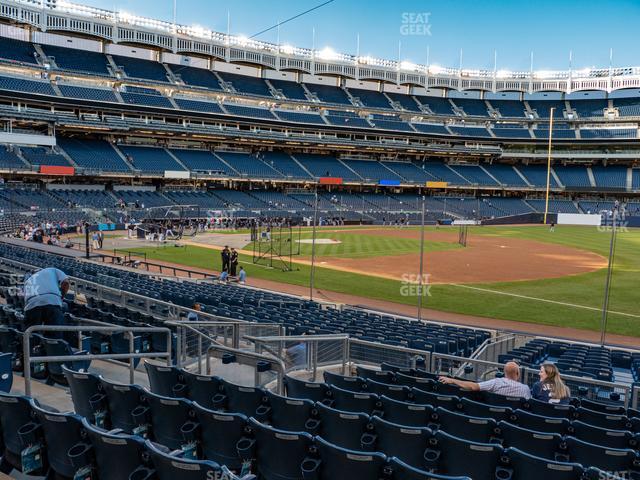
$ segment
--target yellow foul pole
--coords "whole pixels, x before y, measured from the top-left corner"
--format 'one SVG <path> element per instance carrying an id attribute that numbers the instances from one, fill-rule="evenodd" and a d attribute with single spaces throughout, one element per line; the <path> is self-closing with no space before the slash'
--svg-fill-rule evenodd
<path id="1" fill-rule="evenodd" d="M 550 179 L 551 158 L 552 144 L 552 138 L 553 124 L 554 112 L 555 108 L 552 107 L 550 110 L 549 133 L 548 140 L 548 147 L 547 170 L 546 185 L 545 204 L 544 219 L 543 223 L 546 224 L 547 222 L 548 211 L 549 201 Z"/>

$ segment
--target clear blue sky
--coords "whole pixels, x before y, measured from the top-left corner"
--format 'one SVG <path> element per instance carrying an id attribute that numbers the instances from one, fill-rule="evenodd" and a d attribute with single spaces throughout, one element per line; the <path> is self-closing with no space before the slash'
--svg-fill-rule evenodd
<path id="1" fill-rule="evenodd" d="M 280 31 L 280 42 L 302 47 L 312 47 L 312 28 L 316 30 L 316 48 L 321 49 L 328 46 L 339 52 L 356 54 L 356 37 L 360 34 L 360 54 L 391 59 L 398 59 L 398 43 L 401 42 L 401 59 L 425 64 L 429 45 L 430 63 L 445 66 L 458 67 L 461 48 L 464 68 L 494 68 L 494 50 L 497 50 L 498 69 L 529 70 L 530 52 L 534 51 L 534 69 L 539 70 L 568 68 L 569 51 L 573 50 L 573 64 L 575 69 L 594 66 L 609 67 L 609 48 L 614 50 L 613 66 L 640 66 L 639 54 L 636 47 L 640 6 L 639 0 L 618 0 L 607 2 L 591 0 L 528 0 L 426 0 L 334 0 L 334 2 L 283 26 Z M 178 0 L 177 19 L 180 24 L 195 24 L 225 33 L 227 26 L 227 10 L 231 19 L 231 33 L 249 36 L 318 4 L 324 0 Z M 171 21 L 173 14 L 173 0 L 74 0 L 80 3 Z M 260 36 L 262 40 L 276 42 L 277 34 L 275 30 Z M 403 35 L 402 28 L 411 30 L 423 34 Z M 427 24 L 424 17 L 422 13 L 429 13 Z"/>

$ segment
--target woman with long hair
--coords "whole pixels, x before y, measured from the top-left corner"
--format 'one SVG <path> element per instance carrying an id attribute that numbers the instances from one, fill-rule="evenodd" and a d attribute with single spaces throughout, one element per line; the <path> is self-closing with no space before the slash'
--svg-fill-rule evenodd
<path id="1" fill-rule="evenodd" d="M 571 394 L 569 389 L 561 378 L 560 373 L 556 365 L 552 363 L 545 363 L 541 365 L 539 373 L 540 381 L 536 382 L 532 389 L 532 397 L 537 400 L 549 403 L 557 403 L 564 404 L 569 402 Z"/>

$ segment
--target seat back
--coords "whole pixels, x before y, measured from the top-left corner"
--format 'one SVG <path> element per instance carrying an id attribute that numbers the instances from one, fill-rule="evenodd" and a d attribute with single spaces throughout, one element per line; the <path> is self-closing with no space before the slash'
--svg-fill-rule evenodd
<path id="1" fill-rule="evenodd" d="M 274 428 L 291 431 L 305 431 L 307 427 L 307 423 L 311 417 L 311 413 L 314 407 L 314 403 L 309 400 L 289 398 L 278 395 L 268 390 L 266 393 L 268 403 L 271 408 L 269 416 L 269 422 Z"/>
<path id="2" fill-rule="evenodd" d="M 541 479 L 550 480 L 579 480 L 583 478 L 584 469 L 580 464 L 574 463 L 563 463 L 552 461 L 548 459 L 535 456 L 515 448 L 510 448 L 506 450 L 506 454 L 509 461 L 509 466 L 513 471 L 513 476 L 514 480 L 537 480 Z"/>
<path id="3" fill-rule="evenodd" d="M 113 383 L 101 378 L 100 380 L 102 388 L 106 396 L 108 408 L 108 424 L 111 429 L 119 429 L 126 433 L 132 434 L 136 433 L 136 429 L 146 424 L 148 420 L 145 411 L 149 409 L 146 406 L 146 393 L 143 388 L 137 385 L 128 385 Z M 133 414 L 138 412 L 141 414 L 137 416 Z"/>
<path id="4" fill-rule="evenodd" d="M 442 431 L 438 431 L 434 436 L 435 444 L 427 454 L 427 460 L 440 474 L 458 476 L 468 476 L 474 479 L 494 479 L 504 450 L 500 445 L 472 442 L 452 436 Z"/>
<path id="5" fill-rule="evenodd" d="M 331 395 L 334 402 L 333 405 L 336 409 L 351 412 L 360 412 L 365 413 L 368 415 L 381 408 L 378 396 L 371 393 L 362 393 L 345 390 L 332 385 L 330 387 Z"/>
<path id="6" fill-rule="evenodd" d="M 95 458 L 95 468 L 100 480 L 119 480 L 128 478 L 134 470 L 143 465 L 143 457 L 145 449 L 144 445 L 144 441 L 141 437 L 124 434 L 113 434 L 96 427 L 88 422 L 87 419 L 83 419 L 83 427 L 89 441 L 93 448 L 93 454 Z"/>
<path id="7" fill-rule="evenodd" d="M 284 381 L 288 397 L 293 398 L 298 398 L 307 399 L 316 402 L 326 400 L 329 389 L 325 383 L 309 382 L 286 375 Z"/>
<path id="8" fill-rule="evenodd" d="M 551 433 L 557 433 L 561 435 L 566 434 L 570 426 L 569 420 L 562 418 L 547 417 L 530 413 L 522 410 L 517 410 L 513 412 L 515 417 L 514 423 L 523 428 L 540 432 Z"/>
<path id="9" fill-rule="evenodd" d="M 617 449 L 634 448 L 638 448 L 638 440 L 630 431 L 614 430 L 606 429 L 590 425 L 586 423 L 577 420 L 571 423 L 571 436 L 588 443 L 596 444 L 605 447 Z"/>
<path id="10" fill-rule="evenodd" d="M 381 475 L 386 461 L 386 457 L 383 453 L 375 452 L 367 453 L 359 451 L 353 451 L 336 446 L 319 437 L 315 440 L 318 458 L 316 461 L 307 460 L 302 465 L 303 473 L 307 479 L 307 475 L 312 474 L 319 480 L 334 480 L 339 478 L 350 479 L 378 479 Z"/>
<path id="11" fill-rule="evenodd" d="M 363 378 L 351 376 L 346 376 L 334 373 L 327 371 L 323 373 L 324 380 L 328 385 L 337 387 L 346 390 L 354 392 L 359 392 L 366 391 L 365 381 Z"/>
<path id="12" fill-rule="evenodd" d="M 488 443 L 492 441 L 492 438 L 496 436 L 496 429 L 497 425 L 496 421 L 490 418 L 473 417 L 451 411 L 438 407 L 435 411 L 436 421 L 440 426 L 441 429 L 454 436 L 468 440 L 483 443 Z"/>
<path id="13" fill-rule="evenodd" d="M 503 441 L 502 445 L 505 447 L 512 447 L 542 458 L 553 460 L 561 445 L 562 440 L 562 436 L 556 433 L 550 433 L 538 432 L 520 427 L 503 421 L 498 424 L 500 435 Z"/>
<path id="14" fill-rule="evenodd" d="M 423 470 L 412 467 L 403 462 L 399 458 L 391 457 L 388 464 L 391 474 L 391 478 L 394 480 L 471 480 L 469 477 L 441 475 L 427 472 Z"/>
<path id="15" fill-rule="evenodd" d="M 94 414 L 96 410 L 100 408 L 100 404 L 104 404 L 106 398 L 102 391 L 100 379 L 97 375 L 90 373 L 77 372 L 69 369 L 63 365 L 62 370 L 66 378 L 70 389 L 75 412 L 79 415 L 89 419 L 92 423 L 94 420 Z"/>
<path id="16" fill-rule="evenodd" d="M 326 406 L 321 403 L 316 403 L 314 415 L 319 421 L 317 428 L 312 434 L 320 436 L 331 443 L 353 450 L 362 450 L 362 437 L 368 430 L 368 425 L 370 420 L 369 416 L 363 413 L 347 412 L 334 409 Z"/>
<path id="17" fill-rule="evenodd" d="M 255 452 L 256 468 L 261 478 L 268 480 L 302 480 L 301 466 L 303 461 L 307 456 L 313 443 L 313 438 L 306 432 L 288 432 L 280 430 L 261 424 L 254 419 L 250 419 L 249 423 L 255 439 Z"/>
<path id="18" fill-rule="evenodd" d="M 429 428 L 409 427 L 392 423 L 384 420 L 376 416 L 370 420 L 373 427 L 374 444 L 367 450 L 383 452 L 386 455 L 396 457 L 411 466 L 416 468 L 423 469 L 427 468 L 425 460 L 425 455 L 432 432 Z"/>
<path id="19" fill-rule="evenodd" d="M 197 403 L 204 408 L 214 408 L 214 396 L 221 394 L 221 378 L 214 376 L 199 375 L 183 370 L 180 372 L 186 386 L 186 397 L 192 401 Z"/>
<path id="20" fill-rule="evenodd" d="M 147 393 L 146 398 L 150 410 L 151 432 L 151 436 L 155 442 L 174 450 L 182 448 L 186 444 L 190 443 L 190 439 L 186 438 L 183 430 L 186 426 L 187 422 L 193 423 L 195 416 L 192 403 L 188 400 L 168 397 L 164 397 L 151 393 Z"/>
<path id="21" fill-rule="evenodd" d="M 382 406 L 383 414 L 383 418 L 390 422 L 402 425 L 411 426 L 426 426 L 431 422 L 434 409 L 431 405 L 417 404 L 399 401 L 383 396 L 380 399 Z"/>
<path id="22" fill-rule="evenodd" d="M 242 414 L 216 412 L 205 408 L 194 403 L 195 419 L 200 426 L 200 444 L 204 458 L 226 466 L 233 470 L 241 468 L 242 462 L 237 447 L 238 442 L 247 436 L 247 418 Z"/>
<path id="23" fill-rule="evenodd" d="M 149 379 L 150 389 L 154 394 L 166 397 L 181 398 L 185 396 L 185 387 L 182 379 L 180 370 L 175 367 L 158 365 L 145 361 L 144 364 Z"/>
<path id="24" fill-rule="evenodd" d="M 185 480 L 209 480 L 215 478 L 221 478 L 222 471 L 221 467 L 217 463 L 209 461 L 193 460 L 189 460 L 171 455 L 160 450 L 151 442 L 147 441 L 145 445 L 158 480 L 174 480 L 178 479 Z"/>

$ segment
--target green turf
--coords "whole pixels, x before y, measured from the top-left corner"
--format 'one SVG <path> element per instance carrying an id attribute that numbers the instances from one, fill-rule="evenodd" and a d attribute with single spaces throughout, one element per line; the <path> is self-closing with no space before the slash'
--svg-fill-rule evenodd
<path id="1" fill-rule="evenodd" d="M 556 279 L 471 285 L 467 286 L 434 285 L 429 288 L 430 295 L 425 299 L 425 307 L 446 311 L 548 325 L 574 327 L 597 331 L 600 327 L 601 312 L 571 306 L 546 303 L 537 300 L 503 295 L 486 291 L 487 290 L 568 303 L 600 309 L 603 301 L 605 273 L 603 269 L 595 272 Z M 640 318 L 628 317 L 613 312 L 621 312 L 639 316 L 640 294 L 640 230 L 621 231 L 618 236 L 609 311 L 608 332 L 640 337 Z M 604 256 L 608 254 L 610 234 L 592 227 L 559 226 L 553 233 L 543 226 L 522 227 L 471 227 L 469 233 L 469 243 L 477 235 L 492 235 L 521 238 L 559 244 L 596 252 Z M 417 304 L 416 296 L 404 296 L 402 282 L 337 271 L 320 267 L 316 271 L 316 287 L 322 289 L 408 304 Z M 220 269 L 220 253 L 200 247 L 189 246 L 180 248 L 171 247 L 139 249 L 152 258 L 216 270 Z M 241 255 L 240 260 L 245 266 L 249 276 L 298 285 L 309 285 L 310 268 L 301 264 L 296 272 L 284 272 L 251 264 L 251 258 Z M 356 255 L 363 248 L 342 244 L 348 255 Z M 397 243 L 402 239 L 393 238 L 394 251 L 411 247 L 408 243 Z M 363 232 L 350 237 L 368 236 Z M 327 239 L 328 233 L 317 235 Z M 486 290 L 473 290 L 466 287 L 479 288 Z M 411 251 L 418 252 L 419 246 Z"/>

